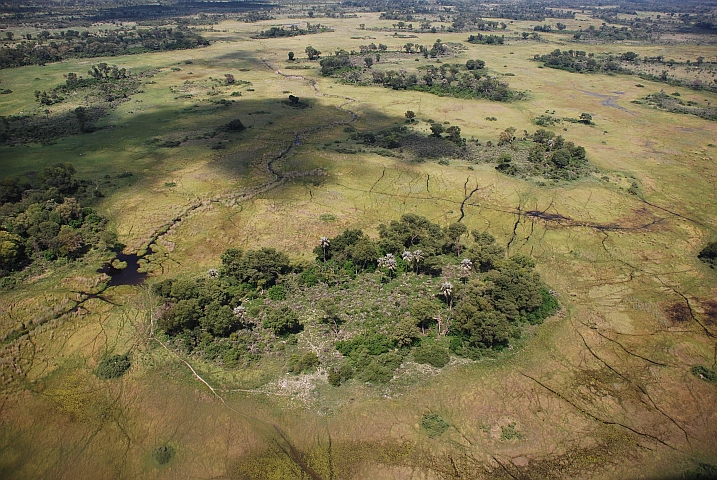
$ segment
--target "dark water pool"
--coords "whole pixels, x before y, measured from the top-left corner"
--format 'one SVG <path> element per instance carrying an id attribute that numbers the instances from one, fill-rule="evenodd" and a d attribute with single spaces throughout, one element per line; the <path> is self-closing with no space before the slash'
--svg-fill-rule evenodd
<path id="1" fill-rule="evenodd" d="M 127 267 L 121 270 L 115 268 L 110 264 L 106 264 L 98 270 L 98 273 L 105 273 L 110 276 L 109 286 L 130 285 L 139 285 L 143 283 L 147 277 L 147 273 L 139 272 L 139 261 L 142 257 L 136 254 L 131 254 L 117 253 L 116 259 L 126 263 Z"/>

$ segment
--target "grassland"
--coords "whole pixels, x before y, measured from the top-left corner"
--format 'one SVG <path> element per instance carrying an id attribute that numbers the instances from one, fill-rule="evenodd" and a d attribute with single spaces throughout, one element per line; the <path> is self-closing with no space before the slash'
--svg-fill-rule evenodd
<path id="1" fill-rule="evenodd" d="M 327 383 L 325 371 L 284 379 L 280 365 L 263 373 L 224 369 L 176 354 L 155 340 L 150 319 L 155 303 L 146 286 L 104 287 L 96 269 L 105 259 L 99 252 L 78 263 L 34 266 L 20 287 L 0 293 L 0 338 L 24 323 L 30 333 L 0 346 L 0 476 L 10 478 L 429 478 L 667 478 L 717 460 L 716 387 L 689 372 L 697 364 L 714 369 L 717 361 L 717 276 L 696 255 L 717 233 L 717 168 L 713 121 L 646 108 L 631 102 L 665 86 L 626 75 L 582 75 L 539 67 L 532 56 L 570 47 L 564 35 L 543 34 L 544 42 L 509 40 L 506 45 L 470 46 L 450 63 L 482 58 L 491 74 L 507 74 L 511 88 L 528 92 L 528 99 L 507 103 L 439 97 L 426 93 L 344 85 L 320 76 L 317 62 L 308 62 L 302 52 L 308 44 L 323 52 L 356 49 L 372 41 L 396 50 L 408 41 L 371 28 L 392 28 L 375 13 L 356 18 L 325 20 L 335 31 L 301 37 L 253 40 L 249 37 L 287 19 L 249 24 L 226 20 L 203 34 L 214 43 L 202 49 L 62 62 L 0 71 L 0 85 L 14 92 L 1 98 L 0 116 L 36 110 L 33 90 L 48 90 L 64 82 L 63 73 L 85 71 L 100 60 L 135 72 L 156 69 L 150 83 L 99 121 L 97 131 L 65 138 L 53 144 L 0 147 L 2 176 L 15 175 L 70 161 L 83 179 L 132 171 L 134 181 L 103 199 L 98 206 L 130 253 L 152 247 L 145 266 L 152 282 L 172 276 L 199 276 L 216 267 L 225 248 L 274 247 L 291 253 L 294 261 L 308 262 L 320 236 L 335 236 L 347 228 L 360 228 L 374 236 L 379 223 L 414 212 L 444 226 L 459 219 L 462 202 L 468 229 L 490 230 L 510 252 L 534 257 L 543 278 L 558 293 L 563 311 L 532 332 L 531 338 L 497 358 L 468 363 L 455 358 L 442 372 L 415 371 L 380 388 L 352 382 L 337 389 Z M 428 119 L 460 126 L 463 137 L 495 142 L 505 128 L 534 131 L 532 119 L 548 111 L 567 118 L 590 112 L 595 125 L 567 124 L 549 128 L 585 148 L 596 173 L 577 181 L 539 183 L 501 175 L 491 163 L 476 164 L 457 159 L 411 163 L 373 153 L 343 154 L 323 146 L 347 139 L 346 125 L 369 132 L 405 123 L 405 111 L 412 109 L 426 132 Z M 632 45 L 600 45 L 595 51 L 688 59 L 715 56 L 711 45 Z M 132 368 L 118 380 L 101 380 L 92 372 L 107 355 L 130 353 Z M 417 33 L 419 44 L 466 41 L 464 33 Z M 451 427 L 431 437 L 421 425 L 425 414 L 437 414 Z M 673 87 L 684 101 L 717 103 L 716 94 Z M 242 132 L 199 138 L 237 117 L 249 128 Z M 422 57 L 374 67 L 393 69 L 436 62 Z M 151 452 L 169 444 L 176 454 L 160 465 Z M 246 83 L 224 87 L 211 82 L 229 73 Z M 292 93 L 311 107 L 298 110 L 282 103 Z M 512 22 L 508 32 L 531 31 L 531 22 Z M 177 148 L 160 147 L 161 142 L 182 140 Z M 298 62 L 287 62 L 288 51 L 297 52 Z"/>

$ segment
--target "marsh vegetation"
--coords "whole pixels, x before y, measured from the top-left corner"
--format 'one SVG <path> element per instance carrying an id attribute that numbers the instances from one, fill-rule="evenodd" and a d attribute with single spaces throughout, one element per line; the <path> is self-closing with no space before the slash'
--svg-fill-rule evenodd
<path id="1" fill-rule="evenodd" d="M 714 471 L 715 342 L 717 321 L 715 146 L 715 9 L 705 2 L 620 2 L 606 7 L 570 3 L 462 3 L 356 0 L 333 4 L 221 2 L 114 3 L 101 5 L 38 1 L 2 6 L 0 58 L 0 375 L 3 427 L 0 431 L 0 476 L 11 478 L 406 478 L 606 478 L 710 476 Z"/>

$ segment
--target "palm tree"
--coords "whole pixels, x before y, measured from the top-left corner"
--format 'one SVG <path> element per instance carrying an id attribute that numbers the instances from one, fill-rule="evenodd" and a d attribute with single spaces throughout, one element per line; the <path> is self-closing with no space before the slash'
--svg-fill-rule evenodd
<path id="1" fill-rule="evenodd" d="M 323 252 L 323 258 L 324 264 L 326 261 L 326 252 L 329 246 L 330 246 L 330 242 L 328 238 L 324 236 L 323 235 L 320 239 L 320 244 L 322 248 Z"/>
<path id="2" fill-rule="evenodd" d="M 460 267 L 462 275 L 463 280 L 465 283 L 465 277 L 471 272 L 473 268 L 473 264 L 471 260 L 469 259 L 463 259 L 460 264 Z"/>
<path id="3" fill-rule="evenodd" d="M 209 278 L 217 278 L 219 275 L 219 273 L 217 269 L 212 268 L 208 270 L 208 274 L 207 272 Z"/>
<path id="4" fill-rule="evenodd" d="M 441 285 L 440 290 L 440 294 L 444 297 L 446 301 L 449 305 L 449 312 L 452 308 L 452 291 L 453 287 L 451 283 L 447 281 Z"/>
<path id="5" fill-rule="evenodd" d="M 385 256 L 378 259 L 378 266 L 381 267 L 387 268 L 391 277 L 397 266 L 397 263 L 394 255 L 388 252 Z"/>
<path id="6" fill-rule="evenodd" d="M 245 307 L 241 306 L 237 306 L 233 309 L 233 313 L 238 319 L 242 320 L 244 317 L 245 311 Z"/>
<path id="7" fill-rule="evenodd" d="M 418 272 L 418 264 L 424 257 L 423 253 L 421 249 L 417 249 L 413 251 L 412 256 L 413 261 L 415 265 L 416 275 Z"/>
<path id="8" fill-rule="evenodd" d="M 413 263 L 413 255 L 410 251 L 406 250 L 402 253 L 402 258 L 405 263 L 409 265 Z"/>

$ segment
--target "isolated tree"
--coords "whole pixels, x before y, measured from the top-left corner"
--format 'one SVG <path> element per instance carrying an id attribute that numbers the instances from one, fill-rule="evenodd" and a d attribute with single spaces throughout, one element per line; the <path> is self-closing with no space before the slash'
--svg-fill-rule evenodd
<path id="1" fill-rule="evenodd" d="M 323 251 L 323 258 L 324 264 L 326 261 L 326 252 L 330 245 L 330 241 L 329 241 L 328 237 L 322 236 L 320 239 L 320 245 Z"/>
<path id="2" fill-rule="evenodd" d="M 288 57 L 289 61 L 293 61 L 295 56 L 295 53 L 293 51 L 289 51 L 291 52 L 288 52 Z"/>
<path id="3" fill-rule="evenodd" d="M 430 129 L 434 137 L 441 138 L 441 134 L 444 132 L 444 128 L 441 124 L 437 123 L 433 123 L 435 124 L 431 124 Z"/>
<path id="4" fill-rule="evenodd" d="M 235 83 L 235 78 L 233 74 L 225 74 L 226 82 L 227 85 L 230 85 Z"/>
<path id="5" fill-rule="evenodd" d="M 289 100 L 291 104 L 295 106 L 299 104 L 299 97 L 293 95 L 289 95 Z"/>
<path id="6" fill-rule="evenodd" d="M 372 64 L 373 66 L 373 61 L 372 57 L 368 56 L 364 58 L 364 61 L 367 68 L 371 68 Z"/>
<path id="7" fill-rule="evenodd" d="M 405 116 L 409 122 L 413 122 L 416 116 L 414 112 L 410 110 L 408 110 L 407 112 L 406 110 Z"/>
<path id="8" fill-rule="evenodd" d="M 309 60 L 313 60 L 319 57 L 321 53 L 320 51 L 311 46 L 307 46 L 305 50 Z"/>
<path id="9" fill-rule="evenodd" d="M 461 131 L 460 127 L 456 126 L 451 126 L 446 129 L 446 133 L 448 134 L 448 140 L 459 145 L 462 144 L 462 140 L 460 135 Z"/>
<path id="10" fill-rule="evenodd" d="M 498 144 L 500 146 L 505 145 L 512 144 L 515 138 L 514 135 L 517 130 L 513 127 L 509 127 L 499 135 Z"/>
<path id="11" fill-rule="evenodd" d="M 453 285 L 449 282 L 444 282 L 440 287 L 440 295 L 443 296 L 446 302 L 449 306 L 449 311 L 452 307 L 453 301 Z"/>
<path id="12" fill-rule="evenodd" d="M 452 250 L 456 252 L 457 255 L 460 255 L 460 237 L 467 233 L 468 229 L 463 223 L 456 222 L 451 224 L 445 229 L 445 233 L 448 238 Z"/>
<path id="13" fill-rule="evenodd" d="M 588 113 L 581 113 L 579 121 L 582 123 L 589 125 L 592 123 L 592 116 Z"/>

